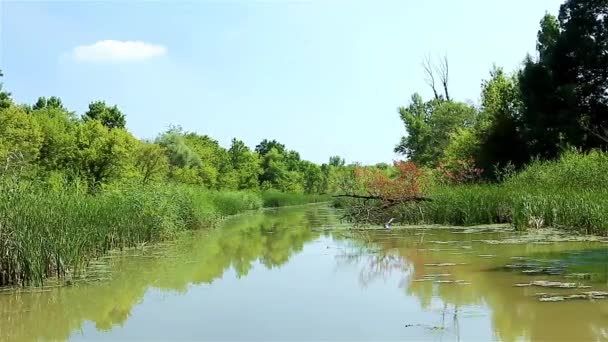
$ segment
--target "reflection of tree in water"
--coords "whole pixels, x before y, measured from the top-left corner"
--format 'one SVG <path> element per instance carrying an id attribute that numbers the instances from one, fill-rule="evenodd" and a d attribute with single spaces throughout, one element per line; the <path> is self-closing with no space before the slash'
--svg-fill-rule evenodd
<path id="1" fill-rule="evenodd" d="M 195 237 L 187 238 L 159 249 L 154 247 L 144 253 L 136 252 L 134 256 L 110 259 L 112 280 L 84 286 L 78 286 L 31 294 L 0 296 L 0 339 L 25 341 L 44 340 L 66 340 L 73 331 L 80 329 L 85 321 L 93 321 L 99 330 L 107 331 L 127 320 L 134 306 L 140 302 L 149 288 L 185 292 L 190 284 L 206 284 L 222 277 L 225 271 L 232 267 L 239 278 L 246 276 L 258 260 L 266 268 L 278 267 L 286 263 L 293 254 L 301 250 L 305 244 L 320 235 L 310 228 L 317 225 L 329 225 L 335 218 L 328 214 L 328 209 L 322 210 L 310 208 L 271 210 L 237 216 L 229 220 L 220 228 L 195 233 Z"/>
<path id="2" fill-rule="evenodd" d="M 423 309 L 433 311 L 434 298 L 442 300 L 443 308 L 438 309 L 442 318 L 437 327 L 444 327 L 452 321 L 451 331 L 459 335 L 459 320 L 464 312 L 472 310 L 473 314 L 485 307 L 489 309 L 496 338 L 507 341 L 526 340 L 604 340 L 607 331 L 606 324 L 608 317 L 608 301 L 576 301 L 560 303 L 540 303 L 533 294 L 539 292 L 547 292 L 541 289 L 513 287 L 515 283 L 531 281 L 530 276 L 504 271 L 487 271 L 514 262 L 511 257 L 524 255 L 549 258 L 565 253 L 574 255 L 576 260 L 584 259 L 593 263 L 574 269 L 580 271 L 593 271 L 603 276 L 594 285 L 594 289 L 606 291 L 605 275 L 606 271 L 606 248 L 599 252 L 590 244 L 512 244 L 498 245 L 476 244 L 473 250 L 466 250 L 466 253 L 455 252 L 454 248 L 470 240 L 470 236 L 438 230 L 433 232 L 432 239 L 440 242 L 422 245 L 419 238 L 410 233 L 378 231 L 361 234 L 353 249 L 364 256 L 359 256 L 363 269 L 360 274 L 374 278 L 385 277 L 387 273 L 377 272 L 375 265 L 383 262 L 383 255 L 389 254 L 408 266 L 404 272 L 403 284 L 407 294 L 418 298 Z M 436 283 L 431 280 L 421 281 L 426 274 L 448 273 L 451 280 L 465 280 L 467 285 L 460 286 L 454 283 Z M 463 263 L 453 267 L 428 267 L 429 263 Z M 383 267 L 384 271 L 401 272 L 398 267 Z M 479 258 L 480 254 L 496 254 L 494 258 Z M 457 244 L 451 245 L 445 241 L 460 240 Z M 438 334 L 446 333 L 445 329 L 437 329 Z M 379 259 L 371 262 L 364 258 L 374 258 Z M 367 283 L 374 279 L 366 279 Z M 358 238 L 354 233 L 352 238 Z"/>
<path id="3" fill-rule="evenodd" d="M 403 258 L 398 255 L 388 253 L 374 254 L 370 254 L 364 251 L 351 253 L 346 253 L 338 256 L 338 263 L 361 266 L 361 269 L 359 275 L 359 281 L 362 287 L 366 287 L 375 280 L 380 279 L 386 280 L 395 272 L 404 273 L 408 273 L 409 265 Z"/>
<path id="4" fill-rule="evenodd" d="M 359 243 L 355 243 L 351 249 L 337 256 L 338 266 L 349 265 L 359 267 L 359 283 L 364 289 L 373 282 L 379 280 L 385 280 L 395 274 L 403 276 L 398 284 L 410 294 L 410 287 L 423 282 L 413 282 L 417 274 L 415 267 L 416 263 L 409 261 L 407 255 L 403 255 L 403 250 L 383 246 L 378 250 L 379 245 L 373 242 L 375 233 L 361 232 L 356 234 Z M 436 334 L 441 341 L 447 331 L 451 331 L 458 340 L 460 340 L 459 311 L 459 305 L 443 302 L 443 306 L 440 312 L 438 321 L 434 326 L 424 326 Z M 430 290 L 418 293 L 423 308 L 430 309 L 434 294 L 433 287 L 423 286 L 420 289 Z M 415 260 L 421 254 L 412 252 L 412 248 L 408 250 Z M 416 326 L 415 322 L 405 326 Z"/>

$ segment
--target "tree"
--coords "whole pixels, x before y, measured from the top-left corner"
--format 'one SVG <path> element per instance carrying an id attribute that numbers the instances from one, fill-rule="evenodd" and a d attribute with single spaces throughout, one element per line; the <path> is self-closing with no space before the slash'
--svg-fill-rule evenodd
<path id="1" fill-rule="evenodd" d="M 41 130 L 43 139 L 40 150 L 39 161 L 40 165 L 47 170 L 74 170 L 74 165 L 78 147 L 76 138 L 79 122 L 75 121 L 71 114 L 58 107 L 52 106 L 53 107 L 44 106 L 31 112 L 31 116 L 37 123 Z"/>
<path id="2" fill-rule="evenodd" d="M 386 218 L 391 213 L 386 211 L 398 205 L 431 200 L 424 195 L 427 190 L 429 178 L 425 174 L 414 162 L 396 161 L 392 173 L 375 167 L 355 167 L 350 174 L 339 186 L 340 193 L 334 196 L 346 198 L 348 202 L 344 216 L 358 222 L 372 223 L 385 222 Z"/>
<path id="3" fill-rule="evenodd" d="M 2 90 L 3 86 L 2 82 L 0 82 L 0 110 L 5 109 L 11 106 L 12 102 L 11 95 L 11 93 Z M 1 70 L 0 71 L 0 78 L 4 76 Z"/>
<path id="4" fill-rule="evenodd" d="M 7 169 L 12 163 L 21 162 L 33 162 L 38 158 L 42 141 L 42 134 L 36 121 L 21 109 L 15 106 L 11 106 L 7 108 L 0 109 L 0 165 Z"/>
<path id="5" fill-rule="evenodd" d="M 335 155 L 337 156 L 330 156 L 329 161 L 329 165 L 335 167 L 341 167 L 345 165 L 345 159 L 341 158 L 342 157 Z"/>
<path id="6" fill-rule="evenodd" d="M 406 128 L 407 134 L 395 148 L 395 152 L 404 154 L 412 161 L 420 165 L 429 166 L 435 166 L 438 162 L 450 141 L 450 137 L 457 129 L 472 126 L 476 119 L 477 113 L 476 108 L 464 103 L 432 100 L 425 103 L 418 94 L 413 94 L 410 106 L 399 108 L 399 114 Z"/>
<path id="7" fill-rule="evenodd" d="M 106 127 L 111 129 L 118 128 L 125 128 L 126 124 L 126 119 L 124 114 L 120 111 L 116 105 L 110 107 L 106 105 L 104 101 L 96 101 L 89 104 L 89 108 L 87 112 L 83 115 L 83 120 L 87 121 L 90 120 L 96 120 L 102 123 Z"/>
<path id="8" fill-rule="evenodd" d="M 236 170 L 238 182 L 237 183 L 238 189 L 254 189 L 258 187 L 258 177 L 260 176 L 261 172 L 260 164 L 258 155 L 250 150 L 242 140 L 233 139 L 229 148 L 228 153 L 233 170 Z"/>
<path id="9" fill-rule="evenodd" d="M 131 134 L 122 129 L 110 129 L 97 120 L 90 120 L 79 125 L 76 134 L 76 141 L 78 148 L 76 154 L 76 163 L 81 174 L 88 182 L 91 190 L 94 190 L 114 179 L 118 179 L 129 165 L 131 161 L 130 157 L 137 142 Z"/>
<path id="10" fill-rule="evenodd" d="M 479 142 L 476 153 L 470 156 L 475 159 L 477 165 L 483 169 L 487 177 L 496 178 L 493 172 L 497 167 L 501 168 L 510 165 L 520 167 L 529 160 L 528 148 L 521 129 L 522 107 L 520 90 L 517 77 L 506 75 L 501 68 L 495 67 L 490 71 L 490 79 L 482 82 L 481 109 L 480 118 L 476 125 L 475 139 Z"/>
<path id="11" fill-rule="evenodd" d="M 449 65 L 447 55 L 444 55 L 440 60 L 439 65 L 433 63 L 432 59 L 430 55 L 427 55 L 423 58 L 422 65 L 425 75 L 425 81 L 431 88 L 433 92 L 435 100 L 440 101 L 451 101 L 449 94 L 448 86 L 449 82 Z M 435 78 L 435 74 L 437 74 L 444 92 L 443 95 L 439 95 L 439 93 L 437 90 Z"/>
<path id="12" fill-rule="evenodd" d="M 303 161 L 301 166 L 303 175 L 303 187 L 305 193 L 314 194 L 318 194 L 326 192 L 326 184 L 324 175 L 320 166 L 308 161 Z"/>
<path id="13" fill-rule="evenodd" d="M 280 153 L 279 149 L 272 147 L 261 159 L 262 172 L 260 176 L 260 183 L 262 188 L 265 189 L 273 188 L 285 192 L 303 192 L 303 180 L 302 174 L 297 171 L 288 169 L 287 157 L 284 153 Z"/>
<path id="14" fill-rule="evenodd" d="M 33 106 L 31 110 L 52 109 L 50 108 L 58 109 L 63 111 L 67 111 L 63 105 L 63 104 L 60 98 L 53 96 L 49 97 L 51 98 L 39 97 L 37 101 Z"/>
<path id="15" fill-rule="evenodd" d="M 142 176 L 142 183 L 146 184 L 155 179 L 161 179 L 167 175 L 169 164 L 165 151 L 160 145 L 148 142 L 143 142 L 136 151 L 135 164 Z"/>
<path id="16" fill-rule="evenodd" d="M 170 165 L 179 168 L 194 168 L 202 165 L 201 159 L 186 143 L 181 128 L 173 127 L 156 139 L 156 143 L 163 147 L 169 160 Z"/>
<path id="17" fill-rule="evenodd" d="M 537 45 L 538 59 L 527 58 L 519 79 L 524 109 L 522 120 L 522 131 L 528 143 L 531 156 L 538 156 L 542 158 L 556 158 L 567 144 L 587 150 L 599 147 L 605 148 L 608 144 L 597 133 L 608 127 L 608 22 L 607 16 L 608 4 L 605 0 L 568 0 L 561 6 L 558 19 L 548 14 L 541 19 Z"/>
<path id="18" fill-rule="evenodd" d="M 286 150 L 285 145 L 284 145 L 280 143 L 275 140 L 270 141 L 270 140 L 265 139 L 261 142 L 255 148 L 255 152 L 256 152 L 261 156 L 263 156 L 270 152 L 271 148 L 275 148 L 279 154 L 284 154 Z"/>

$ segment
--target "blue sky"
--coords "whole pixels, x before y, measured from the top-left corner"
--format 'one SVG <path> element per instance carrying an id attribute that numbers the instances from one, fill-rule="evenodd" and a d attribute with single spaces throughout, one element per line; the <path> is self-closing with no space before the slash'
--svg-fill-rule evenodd
<path id="1" fill-rule="evenodd" d="M 487 76 L 493 63 L 514 71 L 528 52 L 533 53 L 539 21 L 546 11 L 557 13 L 562 0 L 508 1 L 467 0 L 369 1 L 257 1 L 144 2 L 124 1 L 87 2 L 83 1 L 41 2 L 0 0 L 0 67 L 5 75 L 3 82 L 18 103 L 32 103 L 40 96 L 60 96 L 67 107 L 80 113 L 85 111 L 89 102 L 100 99 L 119 106 L 127 116 L 127 127 L 139 138 L 153 138 L 172 124 L 213 137 L 226 147 L 234 136 L 253 147 L 264 138 L 275 139 L 300 152 L 303 158 L 324 163 L 330 155 L 339 154 L 351 162 L 376 163 L 396 159 L 392 149 L 405 132 L 396 112 L 397 107 L 407 104 L 412 93 L 417 91 L 427 98 L 432 94 L 425 84 L 420 62 L 425 53 L 447 54 L 450 62 L 450 91 L 454 99 L 478 101 L 481 80 Z"/>

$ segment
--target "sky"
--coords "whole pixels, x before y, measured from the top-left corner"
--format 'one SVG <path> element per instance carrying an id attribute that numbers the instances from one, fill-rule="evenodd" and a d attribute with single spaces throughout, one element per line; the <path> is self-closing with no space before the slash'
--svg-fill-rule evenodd
<path id="1" fill-rule="evenodd" d="M 450 95 L 456 100 L 478 102 L 481 82 L 495 63 L 509 71 L 517 70 L 527 53 L 534 54 L 539 21 L 546 12 L 557 14 L 562 0 L 525 0 L 491 1 L 484 0 L 306 1 L 89 1 L 22 1 L 0 0 L 0 69 L 4 72 L 3 84 L 17 102 L 33 104 L 39 96 L 59 96 L 67 108 L 82 114 L 91 101 L 102 100 L 119 107 L 127 116 L 127 128 L 139 138 L 152 139 L 172 125 L 181 125 L 185 130 L 209 135 L 227 147 L 234 136 L 253 147 L 263 139 L 275 139 L 300 153 L 302 158 L 320 163 L 327 162 L 330 155 L 340 155 L 350 162 L 372 163 L 388 162 L 399 158 L 392 150 L 406 131 L 397 113 L 397 107 L 407 105 L 412 93 L 418 92 L 428 99 L 433 93 L 425 83 L 421 60 L 427 54 L 439 56 L 447 53 L 450 69 Z"/>

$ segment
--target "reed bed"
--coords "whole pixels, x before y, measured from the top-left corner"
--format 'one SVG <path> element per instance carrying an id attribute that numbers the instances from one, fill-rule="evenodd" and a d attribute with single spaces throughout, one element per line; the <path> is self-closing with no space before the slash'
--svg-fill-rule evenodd
<path id="1" fill-rule="evenodd" d="M 534 162 L 521 172 L 498 184 L 484 184 L 437 186 L 429 195 L 434 201 L 399 206 L 389 213 L 405 224 L 433 224 L 470 225 L 500 223 L 511 223 L 518 229 L 553 227 L 567 229 L 590 234 L 608 235 L 608 153 L 596 151 L 585 154 L 567 151 L 559 160 L 552 161 Z"/>
<path id="2" fill-rule="evenodd" d="M 262 198 L 264 207 L 279 207 L 299 205 L 311 203 L 317 203 L 330 201 L 331 197 L 324 195 L 320 195 L 297 193 L 286 193 L 274 190 L 269 190 L 261 193 Z"/>
<path id="3" fill-rule="evenodd" d="M 94 258 L 102 255 L 111 249 L 130 247 L 145 243 L 164 240 L 182 231 L 213 225 L 223 217 L 247 210 L 260 208 L 263 202 L 261 196 L 252 192 L 221 192 L 207 191 L 192 187 L 180 186 L 128 187 L 118 190 L 105 191 L 94 195 L 83 194 L 76 191 L 46 191 L 42 188 L 2 184 L 0 191 L 0 286 L 42 285 L 47 277 L 54 276 L 69 278 L 77 274 Z"/>

